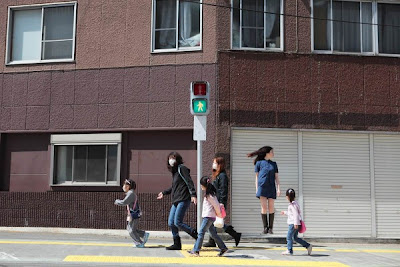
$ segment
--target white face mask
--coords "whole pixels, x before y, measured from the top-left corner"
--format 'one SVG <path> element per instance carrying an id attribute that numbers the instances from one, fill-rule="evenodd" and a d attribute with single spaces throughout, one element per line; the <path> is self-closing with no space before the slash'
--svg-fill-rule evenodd
<path id="1" fill-rule="evenodd" d="M 175 159 L 171 158 L 170 157 L 169 162 L 170 166 L 173 167 L 175 165 L 176 161 Z"/>
<path id="2" fill-rule="evenodd" d="M 212 165 L 212 169 L 217 170 L 218 166 L 218 164 L 217 163 L 213 163 Z"/>

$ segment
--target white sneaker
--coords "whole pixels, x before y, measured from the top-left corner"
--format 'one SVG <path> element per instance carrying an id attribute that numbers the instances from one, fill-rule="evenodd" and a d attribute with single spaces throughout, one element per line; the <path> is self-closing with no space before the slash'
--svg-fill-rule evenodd
<path id="1" fill-rule="evenodd" d="M 311 243 L 307 249 L 308 255 L 311 255 L 312 251 L 312 246 Z"/>
<path id="2" fill-rule="evenodd" d="M 291 256 L 294 254 L 289 252 L 291 251 L 287 250 L 283 252 L 280 254 L 287 256 Z"/>

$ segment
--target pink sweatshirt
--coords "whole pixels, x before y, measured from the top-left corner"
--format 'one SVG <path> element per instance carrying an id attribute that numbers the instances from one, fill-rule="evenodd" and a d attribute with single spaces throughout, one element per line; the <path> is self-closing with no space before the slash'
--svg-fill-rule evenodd
<path id="1" fill-rule="evenodd" d="M 216 218 L 218 214 L 219 216 L 220 214 L 220 208 L 219 203 L 216 196 L 207 195 L 209 196 L 205 197 L 204 196 L 203 203 L 202 216 L 203 218 L 207 217 Z"/>
<path id="2" fill-rule="evenodd" d="M 294 201 L 288 205 L 288 211 L 285 211 L 284 214 L 288 216 L 287 223 L 288 225 L 292 224 L 296 225 L 300 225 L 301 215 L 300 207 L 296 200 Z"/>

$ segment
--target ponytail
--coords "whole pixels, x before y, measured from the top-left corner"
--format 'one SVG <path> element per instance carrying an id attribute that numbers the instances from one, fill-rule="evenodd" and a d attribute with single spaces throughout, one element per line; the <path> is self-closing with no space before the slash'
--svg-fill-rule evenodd
<path id="1" fill-rule="evenodd" d="M 271 150 L 273 150 L 273 148 L 269 146 L 265 146 L 255 151 L 248 154 L 247 153 L 247 157 L 252 157 L 256 156 L 256 157 L 254 161 L 254 165 L 258 162 L 256 161 L 264 160 L 266 156 L 266 154 L 270 153 Z"/>
<path id="2" fill-rule="evenodd" d="M 207 188 L 206 189 L 205 196 L 207 197 L 208 195 L 215 196 L 216 194 L 216 190 L 214 186 L 213 186 L 209 177 L 207 176 L 203 176 L 200 181 L 200 184 Z"/>

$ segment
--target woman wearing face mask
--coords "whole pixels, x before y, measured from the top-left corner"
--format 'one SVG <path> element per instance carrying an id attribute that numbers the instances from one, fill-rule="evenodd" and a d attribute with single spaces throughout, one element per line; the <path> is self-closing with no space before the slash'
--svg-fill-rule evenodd
<path id="1" fill-rule="evenodd" d="M 174 244 L 166 248 L 168 250 L 181 250 L 181 242 L 179 234 L 179 230 L 183 230 L 196 240 L 198 235 L 196 230 L 191 228 L 191 227 L 183 222 L 183 218 L 192 201 L 195 205 L 197 204 L 196 191 L 190 175 L 190 171 L 187 167 L 183 165 L 183 160 L 180 154 L 176 152 L 171 152 L 168 156 L 167 163 L 168 169 L 172 174 L 172 187 L 164 191 L 159 193 L 157 199 L 162 199 L 164 195 L 172 194 L 172 204 L 168 220 L 168 225 L 171 229 L 173 237 Z"/>
<path id="2" fill-rule="evenodd" d="M 217 157 L 213 159 L 212 170 L 212 185 L 216 188 L 217 196 L 218 201 L 224 205 L 225 209 L 227 209 L 228 196 L 229 192 L 228 181 L 228 177 L 225 170 L 225 161 L 223 157 Z M 231 225 L 224 224 L 224 231 L 234 238 L 236 247 L 239 243 L 241 238 L 241 233 L 236 232 Z M 210 236 L 208 242 L 204 244 L 204 247 L 215 247 L 216 245 L 215 241 Z"/>

